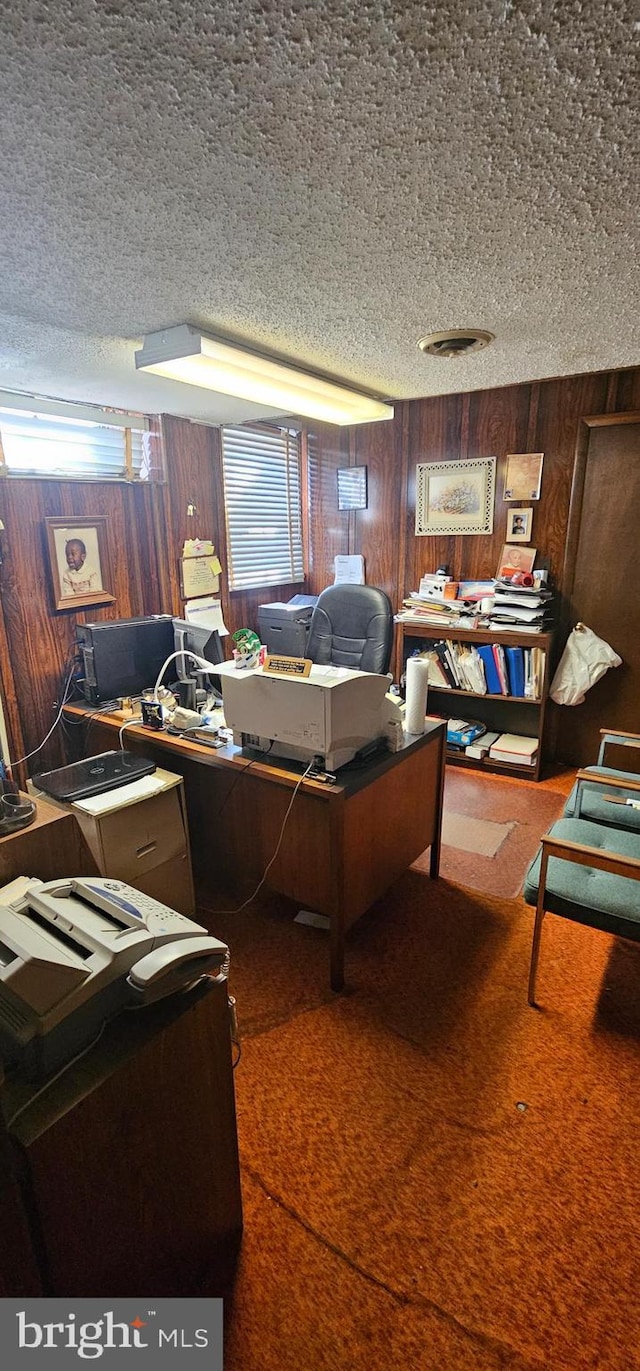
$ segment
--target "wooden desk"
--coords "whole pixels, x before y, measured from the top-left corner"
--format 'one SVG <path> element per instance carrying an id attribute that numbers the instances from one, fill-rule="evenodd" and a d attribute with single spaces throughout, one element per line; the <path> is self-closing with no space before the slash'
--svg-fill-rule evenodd
<path id="1" fill-rule="evenodd" d="M 432 722 L 424 735 L 409 739 L 398 753 L 384 752 L 365 762 L 353 762 L 342 768 L 334 786 L 306 780 L 301 783 L 282 834 L 282 842 L 265 880 L 268 887 L 330 918 L 330 977 L 333 990 L 343 989 L 345 933 L 427 847 L 431 847 L 430 876 L 436 879 L 439 868 L 445 748 L 445 723 Z M 126 748 L 167 764 L 184 776 L 196 884 L 203 890 L 227 887 L 238 904 L 252 892 L 275 854 L 290 800 L 305 767 L 281 758 L 274 762 L 231 745 L 217 751 L 190 740 L 132 725 L 122 737 Z M 87 742 L 81 756 L 111 749 L 122 721 L 85 706 L 65 706 L 65 715 L 75 722 L 85 717 L 90 731 L 76 729 Z"/>

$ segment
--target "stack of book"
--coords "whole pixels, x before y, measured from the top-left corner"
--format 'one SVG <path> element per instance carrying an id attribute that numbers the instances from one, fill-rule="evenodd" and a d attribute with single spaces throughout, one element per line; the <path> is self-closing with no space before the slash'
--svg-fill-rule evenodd
<path id="1" fill-rule="evenodd" d="M 545 663 L 545 652 L 539 647 L 505 646 L 496 643 L 478 646 L 477 652 L 483 664 L 487 685 L 487 689 L 490 694 L 532 699 L 540 699 Z"/>
<path id="2" fill-rule="evenodd" d="M 439 688 L 451 688 L 464 690 L 476 694 L 485 694 L 487 689 L 484 673 L 475 647 L 469 647 L 464 644 L 447 640 L 430 641 L 425 643 L 424 649 L 417 654 L 428 661 L 428 683 Z"/>
<path id="3" fill-rule="evenodd" d="M 496 580 L 494 587 L 494 605 L 489 618 L 489 626 L 496 630 L 516 630 L 523 633 L 543 632 L 551 626 L 554 616 L 554 593 L 544 585 L 537 588 L 515 587 L 509 581 Z"/>
<path id="4" fill-rule="evenodd" d="M 498 644 L 472 644 L 443 639 L 426 641 L 423 649 L 418 655 L 429 661 L 428 684 L 438 688 L 453 688 L 479 695 L 492 694 L 536 700 L 540 698 L 545 664 L 545 652 L 541 647 L 505 646 Z"/>
<path id="5" fill-rule="evenodd" d="M 496 761 L 506 762 L 518 765 L 534 766 L 537 760 L 538 750 L 538 739 L 514 734 L 501 734 L 497 740 L 489 749 L 489 758 Z"/>

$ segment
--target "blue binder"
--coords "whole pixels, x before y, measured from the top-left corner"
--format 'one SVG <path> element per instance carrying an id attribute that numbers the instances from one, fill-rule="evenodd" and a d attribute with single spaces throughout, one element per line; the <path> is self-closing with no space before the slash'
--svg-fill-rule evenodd
<path id="1" fill-rule="evenodd" d="M 482 645 L 477 648 L 478 654 L 483 663 L 484 667 L 488 693 L 500 695 L 502 693 L 500 680 L 494 659 L 492 645 Z"/>
<path id="2" fill-rule="evenodd" d="M 510 691 L 511 695 L 520 697 L 524 697 L 525 690 L 524 673 L 524 656 L 522 647 L 512 647 L 508 646 L 505 650 L 507 661 Z"/>

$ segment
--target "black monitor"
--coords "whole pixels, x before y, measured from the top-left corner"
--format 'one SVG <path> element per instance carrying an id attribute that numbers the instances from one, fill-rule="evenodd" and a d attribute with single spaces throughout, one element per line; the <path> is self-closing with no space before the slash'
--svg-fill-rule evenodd
<path id="1" fill-rule="evenodd" d="M 178 681 L 186 684 L 196 682 L 212 688 L 220 694 L 219 681 L 215 672 L 209 673 L 190 658 L 188 652 L 192 653 L 210 663 L 214 667 L 226 661 L 222 641 L 218 631 L 200 624 L 194 624 L 186 620 L 174 618 L 173 622 L 174 634 L 174 651 L 181 654 L 175 658 L 174 671 Z M 166 674 L 170 678 L 170 668 Z"/>
<path id="2" fill-rule="evenodd" d="M 86 699 L 95 705 L 126 696 L 140 695 L 146 688 L 153 688 L 163 664 L 174 648 L 173 620 L 169 614 L 78 625 L 77 637 L 83 657 L 84 675 L 82 687 Z"/>

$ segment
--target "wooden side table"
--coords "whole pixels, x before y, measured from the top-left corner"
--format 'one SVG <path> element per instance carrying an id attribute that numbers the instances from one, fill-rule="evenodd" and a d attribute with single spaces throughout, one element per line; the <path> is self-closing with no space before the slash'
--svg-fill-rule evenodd
<path id="1" fill-rule="evenodd" d="M 21 875 L 36 876 L 45 881 L 56 879 L 62 876 L 93 875 L 99 870 L 72 812 L 63 811 L 39 798 L 36 803 L 37 812 L 34 822 L 25 828 L 0 838 L 0 885 L 4 885 Z"/>
<path id="2" fill-rule="evenodd" d="M 5 1083 L 1 1103 L 44 1295 L 75 1297 L 159 1296 L 220 1294 L 231 1276 L 242 1228 L 242 1215 L 228 1001 L 226 979 L 206 979 L 192 991 L 116 1017 L 93 1048 L 46 1088 L 16 1081 Z M 0 1285 L 15 1289 L 15 1276 L 0 1267 Z"/>

